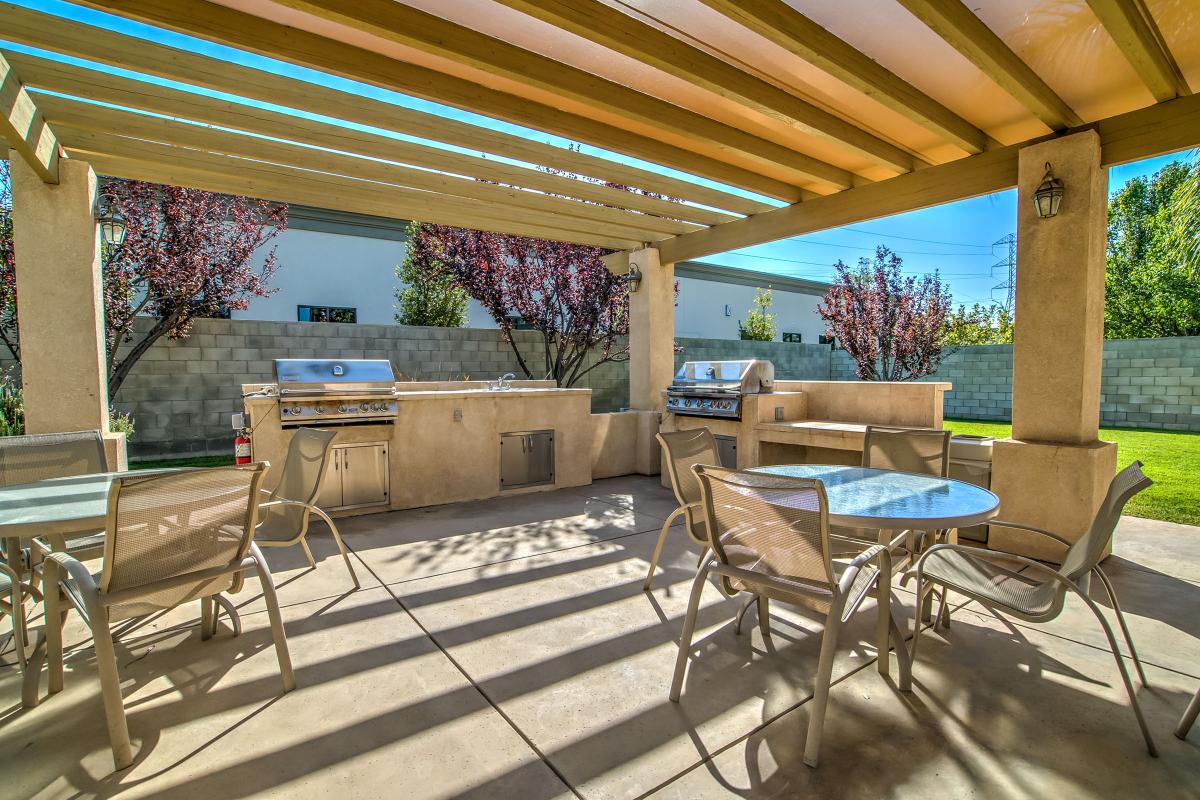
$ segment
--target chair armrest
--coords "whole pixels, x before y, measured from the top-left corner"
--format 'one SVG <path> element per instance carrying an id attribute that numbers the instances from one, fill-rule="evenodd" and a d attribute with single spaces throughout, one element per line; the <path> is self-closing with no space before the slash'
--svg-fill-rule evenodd
<path id="1" fill-rule="evenodd" d="M 283 499 L 279 499 L 264 503 L 259 504 L 259 510 L 276 506 L 296 506 L 308 509 L 315 509 L 317 506 L 299 501 Z"/>
<path id="2" fill-rule="evenodd" d="M 96 586 L 94 578 L 83 563 L 68 553 L 62 552 L 48 552 L 45 556 L 45 561 L 53 561 L 69 575 L 71 579 L 82 586 L 95 590 Z"/>
<path id="3" fill-rule="evenodd" d="M 991 519 L 986 523 L 990 526 L 994 525 L 1013 528 L 1045 536 L 1069 547 L 1073 543 L 1059 535 L 1045 529 L 1020 523 L 1013 522 L 996 519 Z"/>
<path id="4" fill-rule="evenodd" d="M 863 567 L 872 561 L 882 557 L 884 564 L 879 567 L 881 573 L 890 575 L 891 571 L 890 565 L 891 551 L 888 546 L 876 544 L 863 551 L 853 559 L 839 581 L 839 592 L 845 594 L 854 583 Z"/>
<path id="5" fill-rule="evenodd" d="M 945 550 L 951 550 L 963 553 L 969 557 L 998 564 L 1002 561 L 1015 562 L 1059 583 L 1065 587 L 1077 591 L 1079 590 L 1073 583 L 1056 570 L 1046 564 L 1027 557 L 1000 551 L 991 551 L 980 548 L 957 544 L 944 543 L 934 545 L 921 554 L 913 568 L 906 572 L 900 584 L 907 583 L 908 578 L 923 570 L 924 561 L 934 553 Z"/>

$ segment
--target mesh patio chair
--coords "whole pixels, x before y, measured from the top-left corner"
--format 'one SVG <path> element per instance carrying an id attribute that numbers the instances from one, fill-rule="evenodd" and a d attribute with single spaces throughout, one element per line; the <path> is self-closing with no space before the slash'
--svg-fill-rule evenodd
<path id="1" fill-rule="evenodd" d="M 847 562 L 832 559 L 825 490 L 821 481 L 770 475 L 699 465 L 693 468 L 700 484 L 711 553 L 705 557 L 693 583 L 669 696 L 675 702 L 679 701 L 691 649 L 700 598 L 710 573 L 718 575 L 720 588 L 729 596 L 746 590 L 761 598 L 759 607 L 760 625 L 768 625 L 767 603 L 769 597 L 827 614 L 804 753 L 804 763 L 816 768 L 834 658 L 841 625 L 848 620 L 874 588 L 878 591 L 882 612 L 888 615 L 890 640 L 896 647 L 901 673 L 900 688 L 908 690 L 910 678 L 905 642 L 891 609 L 891 583 L 881 576 L 891 576 L 891 548 L 876 544 Z M 879 654 L 881 673 L 889 656 L 886 649 Z"/>
<path id="2" fill-rule="evenodd" d="M 951 431 L 920 428 L 904 428 L 884 426 L 866 426 L 862 466 L 868 467 L 944 477 L 948 476 Z"/>
<path id="3" fill-rule="evenodd" d="M 668 517 L 662 527 L 643 588 L 649 590 L 670 527 L 677 518 L 683 517 L 685 531 L 690 539 L 702 548 L 701 559 L 708 548 L 708 543 L 699 483 L 691 468 L 695 465 L 719 465 L 720 461 L 715 439 L 708 427 L 660 433 L 656 436 L 666 455 L 666 465 L 671 485 L 679 506 Z"/>
<path id="4" fill-rule="evenodd" d="M 356 589 L 361 587 L 337 527 L 329 516 L 315 504 L 320 491 L 321 480 L 324 474 L 335 432 L 308 428 L 298 428 L 291 440 L 279 483 L 260 507 L 262 519 L 255 533 L 255 542 L 264 547 L 282 547 L 300 544 L 310 565 L 315 568 L 316 564 L 306 539 L 312 514 L 316 514 L 327 524 L 349 571 Z"/>
<path id="5" fill-rule="evenodd" d="M 1104 586 L 1143 686 L 1148 684 L 1112 583 L 1099 564 L 1112 537 L 1123 509 L 1129 498 L 1153 484 L 1142 472 L 1140 462 L 1135 461 L 1114 477 L 1089 529 L 1074 543 L 1049 531 L 1013 522 L 993 520 L 990 524 L 1018 529 L 1059 542 L 1067 549 L 1064 560 L 1058 568 L 1019 555 L 947 543 L 934 545 L 921 555 L 910 575 L 915 575 L 918 592 L 922 592 L 926 584 L 934 583 L 977 601 L 992 610 L 1031 623 L 1045 623 L 1057 618 L 1063 609 L 1068 592 L 1078 596 L 1096 616 L 1107 638 L 1148 750 L 1153 757 L 1157 754 L 1112 628 L 1089 594 L 1091 576 L 1095 575 Z M 911 659 L 915 661 L 921 626 L 919 620 L 912 641 Z"/>
<path id="6" fill-rule="evenodd" d="M 910 428 L 890 426 L 866 426 L 862 467 L 899 471 L 948 478 L 951 431 L 925 428 Z M 919 552 L 927 534 L 935 541 L 946 541 L 950 534 L 949 530 L 907 532 L 907 549 L 913 553 Z M 928 620 L 932 609 L 932 596 L 922 597 L 922 620 Z M 948 605 L 943 601 L 938 617 L 945 625 L 949 626 Z M 896 563 L 893 568 L 900 570 L 908 567 L 907 563 Z"/>
<path id="7" fill-rule="evenodd" d="M 58 605 L 64 600 L 79 612 L 92 631 L 106 717 L 116 769 L 128 767 L 133 761 L 110 624 L 173 608 L 196 599 L 201 600 L 202 632 L 207 639 L 214 620 L 213 602 L 222 592 L 240 592 L 246 569 L 256 571 L 262 588 L 285 692 L 296 687 L 272 577 L 261 553 L 252 541 L 258 510 L 257 496 L 266 463 L 245 467 L 226 467 L 144 477 L 129 477 L 114 481 L 109 497 L 102 569 L 94 576 L 83 563 L 67 553 L 55 552 L 46 554 L 46 582 L 57 581 L 63 593 L 46 591 L 50 693 L 61 691 L 63 678 L 62 631 Z"/>
<path id="8" fill-rule="evenodd" d="M 0 437 L 0 485 L 6 486 L 22 484 L 53 478 L 99 473 L 107 471 L 107 461 L 102 436 L 98 430 Z M 23 669 L 27 663 L 25 646 L 29 639 L 25 621 L 24 600 L 27 595 L 36 602 L 42 598 L 36 584 L 37 548 L 22 548 L 18 540 L 0 539 L 0 551 L 7 564 L 0 572 L 0 593 L 7 594 L 7 600 L 0 599 L 0 613 L 11 617 L 14 629 L 21 628 L 14 639 L 18 654 L 18 662 Z M 85 559 L 98 557 L 102 549 L 103 532 L 79 535 L 58 544 Z"/>
<path id="9" fill-rule="evenodd" d="M 97 430 L 87 431 L 0 437 L 0 485 L 9 486 L 56 478 L 101 473 L 108 471 L 107 457 L 101 432 Z M 93 558 L 101 555 L 103 544 L 103 532 L 75 536 L 65 543 L 66 548 L 82 558 Z"/>

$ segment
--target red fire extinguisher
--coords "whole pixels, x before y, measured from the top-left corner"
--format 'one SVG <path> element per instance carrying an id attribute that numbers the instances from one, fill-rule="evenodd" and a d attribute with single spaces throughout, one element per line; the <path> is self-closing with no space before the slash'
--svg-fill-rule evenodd
<path id="1" fill-rule="evenodd" d="M 252 460 L 251 451 L 251 440 L 249 431 L 243 428 L 238 431 L 235 437 L 234 443 L 235 447 L 235 463 L 238 465 L 250 464 Z"/>

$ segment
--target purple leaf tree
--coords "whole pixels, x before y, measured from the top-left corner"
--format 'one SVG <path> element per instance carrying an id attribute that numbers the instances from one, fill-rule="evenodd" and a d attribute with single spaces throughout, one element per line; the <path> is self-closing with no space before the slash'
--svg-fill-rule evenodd
<path id="1" fill-rule="evenodd" d="M 411 259 L 421 270 L 444 271 L 489 313 L 511 347 L 524 377 L 554 379 L 559 386 L 570 387 L 601 363 L 625 360 L 628 356 L 628 291 L 624 277 L 611 273 L 600 259 L 607 251 L 594 247 L 422 223 L 409 243 Z M 540 364 L 536 353 L 523 352 L 512 332 L 519 326 L 540 333 L 543 345 Z"/>
<path id="2" fill-rule="evenodd" d="M 840 261 L 836 264 L 837 279 L 816 310 L 827 324 L 827 330 L 855 361 L 859 379 L 878 381 L 911 381 L 936 371 L 943 355 L 945 321 L 951 305 L 950 293 L 937 274 L 918 277 L 901 275 L 902 259 L 888 248 L 879 246 L 873 259 L 861 258 L 855 270 Z"/>

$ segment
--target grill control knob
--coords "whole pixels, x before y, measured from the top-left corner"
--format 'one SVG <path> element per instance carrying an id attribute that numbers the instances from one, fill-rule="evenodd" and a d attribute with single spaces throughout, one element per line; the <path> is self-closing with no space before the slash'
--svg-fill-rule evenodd
<path id="1" fill-rule="evenodd" d="M 365 412 L 371 409 L 368 403 L 362 403 L 360 406 L 360 410 L 364 412 Z"/>
<path id="2" fill-rule="evenodd" d="M 322 414 L 326 413 L 326 408 L 323 406 L 317 406 L 314 411 L 318 414 Z"/>
<path id="3" fill-rule="evenodd" d="M 348 409 L 345 405 L 339 405 L 337 409 L 339 413 L 346 413 Z"/>

